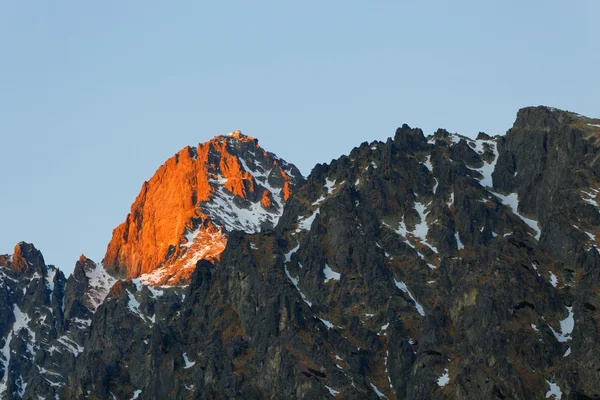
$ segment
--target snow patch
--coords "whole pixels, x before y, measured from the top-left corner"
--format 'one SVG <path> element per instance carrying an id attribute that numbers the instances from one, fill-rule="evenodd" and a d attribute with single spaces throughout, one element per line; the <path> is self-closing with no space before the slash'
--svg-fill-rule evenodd
<path id="1" fill-rule="evenodd" d="M 426 211 L 426 207 L 425 204 L 419 202 L 415 202 L 415 209 L 419 215 L 420 221 L 415 227 L 412 233 L 415 236 L 420 239 L 421 243 L 425 244 L 427 246 L 436 253 L 438 253 L 437 249 L 433 246 L 427 242 L 427 236 L 429 228 L 426 218 L 430 211 Z"/>
<path id="2" fill-rule="evenodd" d="M 84 348 L 76 342 L 65 335 L 63 335 L 56 340 L 73 354 L 76 357 L 81 353 L 83 352 Z"/>
<path id="3" fill-rule="evenodd" d="M 335 397 L 336 395 L 340 393 L 340 392 L 335 390 L 328 386 L 324 386 L 327 388 L 331 395 Z"/>
<path id="4" fill-rule="evenodd" d="M 53 292 L 55 284 L 54 280 L 58 269 L 49 267 L 48 270 L 47 276 L 45 278 L 46 281 L 46 285 L 50 292 L 51 293 Z"/>
<path id="5" fill-rule="evenodd" d="M 334 328 L 334 326 L 331 322 L 321 318 L 317 317 L 328 329 L 330 329 Z"/>
<path id="6" fill-rule="evenodd" d="M 285 257 L 285 262 L 287 262 L 291 261 L 291 256 L 299 250 L 300 244 L 298 244 L 298 245 L 287 253 L 286 253 L 284 257 Z"/>
<path id="7" fill-rule="evenodd" d="M 338 281 L 340 280 L 341 274 L 334 271 L 330 268 L 328 264 L 325 264 L 325 266 L 323 270 L 323 273 L 325 277 L 324 279 L 324 283 L 328 283 L 330 280 L 334 280 Z"/>
<path id="8" fill-rule="evenodd" d="M 447 203 L 447 207 L 450 208 L 454 203 L 454 191 L 452 191 L 450 195 L 449 201 Z"/>
<path id="9" fill-rule="evenodd" d="M 539 240 L 541 234 L 541 230 L 537 221 L 527 218 L 521 215 L 518 211 L 518 197 L 517 193 L 512 193 L 508 195 L 502 195 L 498 193 L 492 192 L 492 193 L 501 200 L 502 203 L 507 206 L 510 207 L 514 214 L 518 216 L 524 222 L 536 232 L 535 239 Z"/>
<path id="10" fill-rule="evenodd" d="M 410 298 L 414 301 L 415 305 L 415 307 L 421 316 L 425 316 L 425 313 L 423 308 L 417 301 L 411 293 L 405 283 L 401 281 L 396 281 L 394 278 L 394 282 L 397 287 L 404 292 L 408 294 Z"/>
<path id="11" fill-rule="evenodd" d="M 138 301 L 132 293 L 128 290 L 127 289 L 128 301 L 128 307 L 130 311 L 134 314 L 138 315 L 142 320 L 146 319 L 139 309 L 140 305 L 139 301 Z"/>
<path id="12" fill-rule="evenodd" d="M 475 151 L 480 155 L 484 153 L 484 144 L 488 144 L 491 148 L 493 152 L 494 158 L 490 163 L 484 160 L 484 164 L 481 168 L 475 169 L 484 177 L 480 180 L 480 184 L 484 187 L 493 188 L 492 174 L 495 168 L 498 158 L 498 153 L 495 142 L 490 140 L 475 140 Z"/>
<path id="13" fill-rule="evenodd" d="M 565 319 L 560 321 L 561 333 L 556 332 L 550 325 L 548 325 L 552 331 L 556 339 L 560 342 L 566 342 L 572 339 L 571 334 L 574 328 L 574 313 L 572 310 L 573 307 L 566 307 L 568 311 L 568 315 Z"/>
<path id="14" fill-rule="evenodd" d="M 431 159 L 431 155 L 428 155 L 425 160 L 422 164 L 430 171 L 433 171 L 433 167 L 430 160 Z"/>
<path id="15" fill-rule="evenodd" d="M 303 301 L 310 307 L 312 307 L 312 302 L 308 301 L 306 296 L 300 289 L 298 283 L 299 285 L 299 279 L 297 278 L 293 278 L 289 272 L 286 265 L 285 267 L 284 265 L 284 269 L 287 276 L 300 294 Z"/>
<path id="16" fill-rule="evenodd" d="M 459 234 L 458 232 L 455 232 L 455 237 L 457 245 L 457 250 L 465 249 L 464 248 L 464 246 L 460 239 Z"/>
<path id="17" fill-rule="evenodd" d="M 188 357 L 186 352 L 184 352 L 183 355 L 184 360 L 185 364 L 184 369 L 188 369 L 194 366 L 197 363 L 194 361 L 190 361 Z"/>
<path id="18" fill-rule="evenodd" d="M 376 394 L 379 398 L 388 398 L 372 383 L 370 383 L 370 385 Z"/>
<path id="19" fill-rule="evenodd" d="M 546 394 L 546 398 L 553 398 L 556 400 L 561 400 L 562 394 L 561 390 L 557 384 L 546 380 L 549 386 L 549 389 Z"/>
<path id="20" fill-rule="evenodd" d="M 319 213 L 319 208 L 317 208 L 311 215 L 307 217 L 303 217 L 299 219 L 298 228 L 296 229 L 296 233 L 302 230 L 310 230 L 311 227 L 316 217 Z"/>
<path id="21" fill-rule="evenodd" d="M 74 318 L 73 321 L 78 324 L 83 326 L 87 326 L 87 327 L 91 326 L 91 319 L 86 319 Z"/>
<path id="22" fill-rule="evenodd" d="M 441 387 L 442 387 L 446 386 L 449 382 L 449 373 L 448 368 L 445 368 L 444 372 L 437 380 L 437 385 Z"/>
<path id="23" fill-rule="evenodd" d="M 558 279 L 556 275 L 551 271 L 549 271 L 550 277 L 550 283 L 551 283 L 553 287 L 557 287 L 558 281 Z"/>
<path id="24" fill-rule="evenodd" d="M 93 268 L 84 270 L 89 282 L 89 288 L 86 296 L 88 301 L 91 306 L 91 311 L 95 312 L 99 306 L 103 303 L 111 288 L 116 281 L 105 269 L 102 263 L 97 263 Z"/>
<path id="25" fill-rule="evenodd" d="M 586 195 L 581 199 L 592 205 L 598 208 L 598 203 L 595 199 L 597 194 L 599 190 L 598 189 L 594 189 L 590 188 L 591 193 L 583 190 L 582 189 L 582 193 Z"/>

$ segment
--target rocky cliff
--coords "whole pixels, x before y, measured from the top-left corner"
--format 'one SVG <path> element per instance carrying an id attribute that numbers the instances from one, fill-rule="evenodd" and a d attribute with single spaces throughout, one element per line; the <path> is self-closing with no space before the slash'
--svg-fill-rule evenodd
<path id="1" fill-rule="evenodd" d="M 134 278 L 144 275 L 143 279 L 154 284 L 174 284 L 188 281 L 197 261 L 201 259 L 218 259 L 226 244 L 227 232 L 238 228 L 247 232 L 256 232 L 275 225 L 294 186 L 302 177 L 297 168 L 261 148 L 256 139 L 237 132 L 219 136 L 196 147 L 185 147 L 160 167 L 149 181 L 145 182 L 125 221 L 115 229 L 104 259 L 106 267 L 120 276 Z"/>
<path id="2" fill-rule="evenodd" d="M 0 395 L 1 399 L 40 398 L 61 398 L 60 393 L 67 381 L 68 374 L 73 370 L 76 358 L 83 350 L 95 311 L 104 300 L 115 280 L 101 266 L 82 256 L 76 265 L 73 274 L 67 279 L 61 271 L 51 265 L 47 266 L 41 253 L 32 244 L 18 243 L 13 254 L 0 256 L 0 345 L 2 349 L 0 355 Z"/>
<path id="3" fill-rule="evenodd" d="M 256 170 L 250 159 L 244 157 L 244 170 L 254 172 L 254 190 L 241 195 L 232 186 L 213 191 L 230 197 L 228 201 L 193 200 L 188 204 L 211 223 L 179 225 L 170 219 L 175 249 L 158 258 L 131 244 L 143 234 L 124 235 L 123 225 L 116 230 L 111 246 L 121 242 L 124 257 L 106 261 L 110 271 L 136 276 L 147 270 L 126 264 L 143 256 L 159 265 L 185 257 L 183 237 L 199 229 L 225 234 L 227 242 L 218 260 L 198 259 L 186 286 L 152 287 L 147 278 L 110 281 L 102 267 L 82 257 L 68 282 L 56 271 L 52 292 L 47 278 L 53 270 L 30 245 L 19 245 L 13 256 L 0 257 L 4 297 L 0 297 L 3 377 L 1 391 L 5 398 L 138 399 L 189 398 L 291 399 L 296 398 L 381 399 L 600 399 L 600 254 L 598 247 L 600 172 L 598 167 L 600 120 L 546 107 L 520 109 L 514 126 L 503 136 L 469 138 L 440 129 L 430 136 L 404 125 L 386 142 L 364 143 L 336 161 L 316 166 L 306 180 L 298 178 L 289 198 L 280 182 L 278 194 L 285 202 L 276 224 L 243 226 L 244 219 L 217 219 L 216 204 L 223 209 L 257 192 Z M 139 197 L 127 221 L 142 230 L 154 229 L 152 223 L 134 222 L 146 209 Z M 57 329 L 37 332 L 38 309 L 46 310 Z M 59 382 L 39 371 L 38 366 L 61 375 Z M 48 345 L 66 353 L 66 359 L 45 349 Z"/>

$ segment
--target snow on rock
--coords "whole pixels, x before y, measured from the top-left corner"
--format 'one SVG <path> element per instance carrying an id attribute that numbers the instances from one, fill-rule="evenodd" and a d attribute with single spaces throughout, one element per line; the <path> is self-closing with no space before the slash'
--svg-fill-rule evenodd
<path id="1" fill-rule="evenodd" d="M 85 269 L 85 273 L 89 281 L 89 289 L 86 295 L 88 301 L 91 306 L 91 311 L 95 312 L 99 306 L 103 303 L 111 288 L 116 281 L 106 270 L 102 263 L 97 263 L 94 268 Z"/>
<path id="2" fill-rule="evenodd" d="M 331 395 L 335 397 L 336 395 L 340 393 L 340 392 L 335 390 L 328 386 L 324 386 L 327 388 Z"/>
<path id="3" fill-rule="evenodd" d="M 546 380 L 549 386 L 549 389 L 546 394 L 546 398 L 552 398 L 556 400 L 561 400 L 562 396 L 562 393 L 560 389 L 557 384 Z"/>
<path id="4" fill-rule="evenodd" d="M 401 281 L 396 281 L 394 278 L 394 282 L 397 287 L 404 292 L 407 293 L 410 298 L 414 301 L 415 305 L 415 307 L 421 316 L 425 316 L 425 313 L 423 308 L 417 301 L 411 293 L 405 283 Z"/>
<path id="5" fill-rule="evenodd" d="M 203 211 L 210 215 L 212 219 L 223 225 L 229 231 L 236 230 L 241 230 L 250 233 L 254 233 L 259 232 L 262 226 L 267 223 L 272 226 L 276 225 L 283 212 L 283 200 L 281 195 L 282 189 L 274 187 L 269 183 L 269 177 L 274 169 L 279 169 L 279 166 L 261 164 L 257 162 L 254 166 L 250 166 L 242 157 L 237 157 L 238 160 L 246 172 L 250 173 L 256 181 L 270 192 L 276 207 L 268 210 L 263 207 L 259 201 L 255 203 L 247 201 L 243 206 L 239 206 L 238 202 L 234 201 L 235 196 L 224 189 L 227 178 L 221 175 L 216 179 L 210 179 L 216 188 L 210 201 L 205 203 L 202 207 Z M 285 171 L 287 166 L 285 164 L 280 167 Z M 286 171 L 288 175 L 291 173 Z"/>
<path id="6" fill-rule="evenodd" d="M 164 295 L 164 291 L 156 288 L 151 285 L 148 285 L 147 287 L 151 293 L 153 298 L 155 298 L 155 299 Z"/>
<path id="7" fill-rule="evenodd" d="M 16 383 L 18 387 L 18 391 L 19 397 L 21 397 L 22 398 L 25 392 L 26 386 L 27 388 L 27 383 L 24 382 L 22 376 L 18 376 L 20 377 L 14 382 Z"/>
<path id="8" fill-rule="evenodd" d="M 306 304 L 310 307 L 312 307 L 312 302 L 308 301 L 306 295 L 300 290 L 299 285 L 299 279 L 297 278 L 293 278 L 289 272 L 287 266 L 284 266 L 284 269 L 287 276 L 293 284 L 301 296 L 301 297 Z"/>
<path id="9" fill-rule="evenodd" d="M 492 175 L 493 172 L 498 159 L 498 153 L 495 141 L 491 140 L 475 140 L 475 151 L 480 155 L 484 153 L 484 144 L 487 144 L 492 150 L 494 155 L 494 159 L 490 162 L 484 161 L 483 167 L 476 169 L 483 177 L 480 181 L 480 184 L 484 187 L 493 188 Z"/>
<path id="10" fill-rule="evenodd" d="M 260 202 L 247 202 L 242 206 L 238 205 L 238 201 L 234 201 L 235 195 L 225 192 L 221 187 L 214 192 L 210 202 L 205 203 L 202 207 L 203 211 L 210 216 L 217 222 L 225 227 L 229 232 L 235 230 L 241 230 L 248 233 L 255 233 L 259 232 L 262 225 L 266 223 L 275 226 L 281 214 L 283 207 L 279 207 L 277 213 L 267 211 Z M 271 191 L 273 197 L 277 197 L 276 192 Z"/>
<path id="11" fill-rule="evenodd" d="M 328 329 L 330 329 L 334 328 L 334 325 L 330 321 L 317 317 Z"/>
<path id="12" fill-rule="evenodd" d="M 551 283 L 553 287 L 557 287 L 558 281 L 558 279 L 556 275 L 551 271 L 549 271 L 550 277 L 550 283 Z"/>
<path id="13" fill-rule="evenodd" d="M 423 203 L 415 202 L 415 209 L 419 215 L 420 221 L 415 227 L 413 231 L 413 235 L 419 238 L 422 243 L 426 245 L 430 248 L 437 254 L 437 249 L 431 245 L 427 241 L 427 236 L 429 228 L 426 218 L 429 212 L 425 211 L 426 207 Z"/>
<path id="14" fill-rule="evenodd" d="M 449 377 L 449 372 L 447 367 L 444 371 L 444 375 L 443 373 L 437 380 L 437 385 L 441 387 L 442 387 L 446 386 L 449 382 L 450 378 Z"/>
<path id="15" fill-rule="evenodd" d="M 425 160 L 422 164 L 430 171 L 433 171 L 433 167 L 430 160 L 431 159 L 431 155 L 428 155 Z"/>
<path id="16" fill-rule="evenodd" d="M 336 181 L 333 181 L 328 178 L 326 178 L 325 187 L 327 191 L 328 194 L 332 194 L 333 192 L 333 191 L 337 185 L 336 186 Z"/>
<path id="17" fill-rule="evenodd" d="M 573 307 L 566 307 L 568 311 L 569 315 L 565 319 L 560 321 L 561 332 L 559 333 L 554 330 L 552 326 L 548 325 L 552 331 L 556 339 L 560 342 L 566 342 L 572 339 L 571 334 L 574 328 L 574 313 L 572 310 Z"/>
<path id="18" fill-rule="evenodd" d="M 223 251 L 227 242 L 227 237 L 220 227 L 216 229 L 197 229 L 185 236 L 189 241 L 181 246 L 185 247 L 186 251 L 175 262 L 154 270 L 152 272 L 141 275 L 138 279 L 148 285 L 171 284 L 177 284 L 179 276 L 190 274 L 195 268 L 199 260 L 204 259 L 212 259 Z"/>
<path id="19" fill-rule="evenodd" d="M 287 253 L 286 253 L 284 257 L 285 257 L 285 262 L 290 262 L 291 260 L 292 255 L 296 253 L 298 250 L 300 246 L 300 244 L 297 245 L 297 246 L 292 249 Z"/>
<path id="20" fill-rule="evenodd" d="M 527 218 L 521 215 L 518 211 L 518 197 L 517 193 L 513 193 L 506 195 L 498 194 L 500 193 L 490 192 L 492 193 L 501 200 L 502 203 L 510 208 L 513 212 L 516 215 L 524 222 L 536 232 L 535 237 L 536 240 L 539 240 L 541 234 L 541 230 L 537 221 Z"/>
<path id="21" fill-rule="evenodd" d="M 465 249 L 464 248 L 464 246 L 460 239 L 459 234 L 458 232 L 455 232 L 455 237 L 457 245 L 457 250 Z"/>
<path id="22" fill-rule="evenodd" d="M 389 387 L 393 389 L 393 386 L 391 378 L 389 374 L 388 367 L 389 350 L 390 349 L 386 350 L 386 354 L 384 360 L 385 371 L 388 381 Z"/>
<path id="23" fill-rule="evenodd" d="M 324 283 L 328 283 L 331 280 L 339 281 L 341 276 L 341 274 L 334 271 L 330 268 L 328 264 L 325 264 L 325 266 L 323 270 L 323 273 L 325 277 L 324 279 Z"/>
<path id="24" fill-rule="evenodd" d="M 184 360 L 185 364 L 184 369 L 188 369 L 194 366 L 197 363 L 194 361 L 190 361 L 188 357 L 186 352 L 184 352 L 183 355 Z"/>
<path id="25" fill-rule="evenodd" d="M 135 391 L 131 399 L 132 400 L 137 400 L 142 392 L 142 390 L 139 390 L 139 389 Z"/>
<path id="26" fill-rule="evenodd" d="M 55 277 L 58 269 L 52 266 L 48 266 L 47 273 L 46 278 L 45 276 L 46 284 L 46 285 L 50 292 L 52 293 L 54 289 Z"/>
<path id="27" fill-rule="evenodd" d="M 372 383 L 370 383 L 370 387 L 371 386 L 373 390 L 379 398 L 386 398 L 387 400 L 387 396 L 386 396 Z"/>
<path id="28" fill-rule="evenodd" d="M 86 319 L 74 318 L 73 321 L 78 324 L 82 326 L 87 327 L 91 326 L 91 319 Z"/>
<path id="29" fill-rule="evenodd" d="M 429 212 L 425 211 L 426 207 L 425 205 L 419 202 L 415 202 L 415 208 L 420 218 L 420 222 L 416 224 L 413 230 L 409 231 L 407 228 L 403 217 L 400 221 L 397 228 L 395 229 L 385 222 L 382 222 L 383 225 L 395 231 L 399 235 L 405 238 L 405 243 L 407 244 L 415 250 L 420 258 L 424 259 L 423 255 L 419 251 L 409 240 L 409 236 L 419 239 L 420 242 L 430 248 L 433 252 L 438 253 L 437 248 L 427 242 L 427 235 L 429 228 L 426 218 Z"/>
<path id="30" fill-rule="evenodd" d="M 76 356 L 81 353 L 83 352 L 84 348 L 76 342 L 67 336 L 63 335 L 56 340 L 62 345 L 69 351 Z"/>
<path id="31" fill-rule="evenodd" d="M 156 320 L 154 315 L 151 317 L 144 316 L 140 309 L 140 304 L 138 300 L 136 298 L 134 294 L 133 294 L 128 290 L 126 290 L 128 297 L 128 307 L 130 311 L 144 321 L 148 321 L 152 324 L 154 324 Z"/>
<path id="32" fill-rule="evenodd" d="M 200 232 L 201 225 L 199 225 L 194 231 L 190 232 L 186 230 L 188 232 L 184 234 L 184 238 L 185 237 L 187 242 L 183 244 L 179 245 L 185 247 L 190 247 L 196 238 L 196 237 Z"/>
<path id="33" fill-rule="evenodd" d="M 317 206 L 321 204 L 326 198 L 325 198 L 322 194 L 316 201 L 312 203 L 313 206 Z"/>
<path id="34" fill-rule="evenodd" d="M 590 188 L 590 190 L 588 191 L 583 191 L 581 192 L 585 195 L 581 199 L 590 204 L 591 204 L 597 208 L 599 207 L 599 203 L 595 200 L 597 195 L 600 190 L 598 189 Z"/>
<path id="35" fill-rule="evenodd" d="M 302 230 L 310 230 L 311 227 L 316 217 L 319 213 L 319 208 L 318 208 L 309 216 L 305 217 L 301 217 L 299 220 L 298 227 L 295 232 L 298 232 Z"/>
<path id="36" fill-rule="evenodd" d="M 33 345 L 36 341 L 36 337 L 35 334 L 28 325 L 31 320 L 27 314 L 22 313 L 19 307 L 15 304 L 13 307 L 13 313 L 15 321 L 5 340 L 5 343 L 3 347 L 0 351 L 0 362 L 2 362 L 4 373 L 2 379 L 0 382 L 0 394 L 4 393 L 7 390 L 8 372 L 11 357 L 10 344 L 13 338 L 14 337 L 19 335 L 19 333 L 22 329 L 26 329 L 28 333 L 28 338 L 32 341 L 26 343 L 27 347 L 27 351 L 32 358 L 34 356 Z"/>

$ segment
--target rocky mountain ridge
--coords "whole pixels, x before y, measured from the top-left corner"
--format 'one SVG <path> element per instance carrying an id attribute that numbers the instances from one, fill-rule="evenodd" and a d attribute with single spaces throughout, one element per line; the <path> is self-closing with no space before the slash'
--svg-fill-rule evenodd
<path id="1" fill-rule="evenodd" d="M 0 323 L 2 398 L 207 398 L 489 399 L 600 398 L 599 318 L 600 296 L 600 254 L 598 250 L 600 171 L 598 165 L 600 121 L 546 107 L 520 109 L 515 123 L 505 136 L 468 138 L 441 130 L 428 137 L 404 124 L 387 142 L 362 143 L 347 156 L 316 166 L 306 180 L 299 179 L 276 224 L 245 232 L 226 228 L 227 243 L 218 260 L 198 260 L 187 286 L 153 287 L 138 278 L 111 282 L 101 266 L 82 257 L 70 279 L 45 264 L 32 245 L 20 244 L 12 257 L 0 257 L 1 287 L 7 299 L 0 307 L 9 323 Z M 177 244 L 197 228 L 170 220 Z M 38 331 L 41 310 L 51 314 L 53 329 Z M 133 205 L 129 225 L 142 214 L 145 207 Z M 107 270 L 118 271 L 132 253 Z M 61 358 L 53 347 L 69 356 Z"/>
<path id="2" fill-rule="evenodd" d="M 197 146 L 184 148 L 160 167 L 151 179 L 145 182 L 124 223 L 115 229 L 104 259 L 107 269 L 121 276 L 143 279 L 154 284 L 182 284 L 188 281 L 197 261 L 201 259 L 217 259 L 226 245 L 227 232 L 237 229 L 249 232 L 256 232 L 275 225 L 295 184 L 304 179 L 296 167 L 261 148 L 256 139 L 236 131 L 226 135 L 221 135 Z"/>

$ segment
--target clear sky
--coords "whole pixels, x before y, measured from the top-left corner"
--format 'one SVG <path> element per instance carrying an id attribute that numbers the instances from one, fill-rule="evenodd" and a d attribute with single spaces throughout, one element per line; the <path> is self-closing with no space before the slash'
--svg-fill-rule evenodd
<path id="1" fill-rule="evenodd" d="M 364 141 L 384 140 L 404 123 L 422 128 L 427 135 L 440 127 L 471 136 L 480 131 L 498 135 L 510 128 L 519 107 L 544 104 L 600 118 L 600 1 L 464 1 L 460 2 L 342 1 L 238 1 L 216 2 L 186 1 L 7 1 L 0 3 L 0 253 L 11 253 L 15 244 L 22 240 L 35 243 L 49 262 L 70 273 L 80 253 L 100 262 L 113 230 L 124 219 L 141 186 L 163 162 L 181 148 L 236 129 L 258 138 L 264 148 L 297 165 L 306 176 L 315 163 L 331 161 Z"/>

